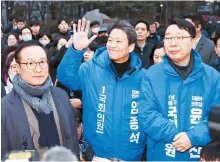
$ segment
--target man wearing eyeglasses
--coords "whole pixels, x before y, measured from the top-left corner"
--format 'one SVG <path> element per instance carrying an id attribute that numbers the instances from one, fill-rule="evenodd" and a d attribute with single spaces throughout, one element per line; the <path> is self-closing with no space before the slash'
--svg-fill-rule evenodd
<path id="1" fill-rule="evenodd" d="M 152 161 L 156 160 L 169 161 L 195 161 L 199 159 L 202 147 L 212 141 L 210 136 L 207 121 L 208 114 L 211 107 L 216 104 L 220 104 L 220 74 L 211 67 L 203 63 L 199 54 L 193 48 L 193 43 L 195 40 L 195 28 L 191 23 L 183 19 L 177 19 L 166 29 L 164 41 L 165 55 L 162 63 L 155 65 L 148 70 L 146 75 L 143 77 L 141 85 L 142 94 L 140 104 L 139 115 L 139 119 L 144 130 L 148 134 L 147 147 L 147 160 Z"/>
<path id="2" fill-rule="evenodd" d="M 46 53 L 42 45 L 34 41 L 29 41 L 20 45 L 15 52 L 15 58 L 17 65 L 18 74 L 13 77 L 13 89 L 9 94 L 2 98 L 1 109 L 1 136 L 2 140 L 1 147 L 1 155 L 3 158 L 5 154 L 11 151 L 32 150 L 36 150 L 42 158 L 43 153 L 51 147 L 58 145 L 67 147 L 74 153 L 79 156 L 79 152 L 76 125 L 68 95 L 61 89 L 52 86 L 52 81 L 49 75 L 49 70 Z"/>

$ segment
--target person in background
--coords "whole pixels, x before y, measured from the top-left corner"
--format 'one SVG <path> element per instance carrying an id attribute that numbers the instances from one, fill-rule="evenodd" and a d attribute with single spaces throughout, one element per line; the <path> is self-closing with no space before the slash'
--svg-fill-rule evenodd
<path id="1" fill-rule="evenodd" d="M 53 43 L 51 43 L 52 38 L 51 40 L 51 34 L 49 32 L 45 31 L 41 31 L 39 34 L 39 43 L 43 45 L 48 52 L 49 50 L 53 45 Z"/>
<path id="2" fill-rule="evenodd" d="M 158 44 L 161 43 L 162 39 L 161 41 L 161 37 L 157 34 L 157 25 L 155 23 L 151 23 L 150 26 L 149 30 L 150 28 L 150 34 L 148 38 L 148 42 L 150 42 L 154 44 Z"/>
<path id="3" fill-rule="evenodd" d="M 214 63 L 215 67 L 215 68 L 219 73 L 220 71 L 220 35 L 216 36 L 216 37 L 214 41 L 215 45 L 215 50 L 217 54 L 218 58 L 216 59 Z"/>
<path id="4" fill-rule="evenodd" d="M 6 93 L 7 94 L 12 91 L 13 87 L 13 79 L 14 77 L 17 73 L 17 64 L 15 60 L 15 54 L 16 53 L 12 52 L 7 56 L 4 66 L 4 77 L 6 85 L 5 87 Z"/>
<path id="5" fill-rule="evenodd" d="M 45 152 L 43 156 L 42 161 L 66 161 L 77 162 L 78 160 L 75 154 L 72 153 L 71 150 L 67 149 L 66 147 L 56 146 L 51 148 L 46 152 Z"/>
<path id="6" fill-rule="evenodd" d="M 19 43 L 21 43 L 32 40 L 32 38 L 31 29 L 28 27 L 24 27 L 21 31 L 21 37 L 22 41 Z"/>
<path id="7" fill-rule="evenodd" d="M 148 68 L 152 65 L 152 58 L 154 46 L 155 45 L 147 41 L 149 34 L 150 34 L 149 29 L 149 24 L 145 21 L 141 20 L 137 22 L 136 21 L 135 28 L 137 35 L 137 43 L 136 43 L 134 51 L 141 60 L 142 62 L 142 67 L 147 69 Z"/>
<path id="8" fill-rule="evenodd" d="M 204 63 L 210 65 L 208 66 L 216 67 L 213 64 L 217 57 L 217 55 L 215 51 L 215 46 L 213 41 L 205 37 L 202 33 L 203 25 L 203 21 L 201 15 L 195 14 L 189 14 L 184 16 L 186 20 L 193 24 L 196 30 L 196 35 L 195 40 L 193 46 L 193 47 L 200 55 Z"/>
<path id="9" fill-rule="evenodd" d="M 155 48 L 154 52 L 153 59 L 154 64 L 157 64 L 163 62 L 163 57 L 165 53 L 164 46 L 163 48 L 163 43 L 156 45 Z"/>
<path id="10" fill-rule="evenodd" d="M 84 57 L 83 58 L 83 62 L 88 61 L 92 59 L 95 52 L 99 47 L 99 45 L 94 41 L 92 41 L 87 48 L 87 49 L 83 55 Z"/>
<path id="11" fill-rule="evenodd" d="M 17 26 L 16 21 L 14 17 L 15 16 L 9 16 L 9 20 L 7 25 L 5 27 L 3 32 L 4 34 L 8 34 L 12 32 L 11 31 L 14 29 L 17 29 Z"/>
<path id="12" fill-rule="evenodd" d="M 91 33 L 91 37 L 95 35 L 98 35 L 98 33 L 100 29 L 100 23 L 97 21 L 93 21 L 92 23 L 91 21 L 90 27 Z"/>
<path id="13" fill-rule="evenodd" d="M 66 41 L 65 37 L 57 37 L 57 39 L 54 43 L 54 47 L 53 45 L 49 50 L 48 54 L 48 58 L 50 66 L 49 72 L 53 82 L 54 84 L 56 80 L 57 66 L 60 64 L 57 64 L 57 57 L 58 57 L 60 53 L 59 52 L 62 46 L 63 46 L 67 43 L 67 39 Z"/>
<path id="14" fill-rule="evenodd" d="M 214 142 L 213 142 L 203 147 L 200 155 L 200 162 L 208 162 L 210 161 L 215 162 L 213 161 L 218 162 L 220 161 L 220 142 L 216 141 Z"/>
<path id="15" fill-rule="evenodd" d="M 7 38 L 7 44 L 8 46 L 12 46 L 17 44 L 19 39 L 18 36 L 18 34 L 16 33 L 10 33 Z"/>
<path id="16" fill-rule="evenodd" d="M 16 22 L 16 27 L 18 28 L 14 28 L 11 32 L 11 33 L 15 33 L 20 34 L 22 29 L 25 27 L 25 20 L 23 18 L 19 18 L 15 20 Z"/>
<path id="17" fill-rule="evenodd" d="M 30 26 L 32 32 L 32 36 L 33 40 L 39 40 L 40 26 L 40 25 L 39 21 L 35 20 L 33 21 L 31 21 Z"/>
<path id="18" fill-rule="evenodd" d="M 108 34 L 107 27 L 101 27 L 98 33 L 98 37 L 96 39 L 97 44 L 98 42 L 99 47 L 103 47 L 106 46 L 107 40 L 108 42 Z"/>
<path id="19" fill-rule="evenodd" d="M 68 37 L 70 36 L 68 28 L 68 23 L 67 19 L 61 18 L 62 19 L 58 20 L 58 26 L 59 32 L 53 35 L 52 38 L 53 42 L 54 42 L 56 41 L 58 37 L 62 37 L 66 39 L 67 40 L 71 39 Z"/>
<path id="20" fill-rule="evenodd" d="M 7 57 L 17 49 L 17 46 L 15 45 L 13 46 L 9 46 L 5 48 L 2 55 L 1 56 L 1 81 L 4 85 L 5 87 L 6 85 L 6 80 L 7 80 L 4 75 L 5 74 L 4 67 Z"/>

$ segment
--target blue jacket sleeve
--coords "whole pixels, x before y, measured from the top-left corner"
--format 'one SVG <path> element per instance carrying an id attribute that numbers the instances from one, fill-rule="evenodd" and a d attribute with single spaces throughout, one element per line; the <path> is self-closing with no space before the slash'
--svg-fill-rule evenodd
<path id="1" fill-rule="evenodd" d="M 194 127 L 188 131 L 186 132 L 191 142 L 192 146 L 202 146 L 206 145 L 213 140 L 212 139 L 210 136 L 210 133 L 208 125 L 208 114 L 206 114 L 206 116 L 204 120 L 199 123 Z M 210 110 L 211 107 L 215 105 L 220 104 L 220 75 L 218 74 L 217 73 L 217 78 L 215 83 L 213 87 L 211 88 L 213 89 L 211 97 L 212 99 L 209 105 L 211 106 L 207 108 Z"/>
<path id="2" fill-rule="evenodd" d="M 81 79 L 79 74 L 80 64 L 81 66 L 81 61 L 83 57 L 83 52 L 84 54 L 85 50 L 81 51 L 74 50 L 73 46 L 70 46 L 67 50 L 57 70 L 57 78 L 59 82 L 60 82 L 68 88 L 74 90 L 81 90 Z"/>
<path id="3" fill-rule="evenodd" d="M 150 82 L 147 78 L 147 76 L 146 76 L 142 78 L 141 89 L 141 97 L 139 109 L 139 118 L 141 125 L 144 130 L 149 136 L 149 137 L 155 141 L 161 141 L 161 140 L 167 143 L 173 142 L 173 137 L 174 139 L 175 135 L 179 133 L 179 131 L 176 127 L 174 123 L 163 117 L 162 113 L 159 112 L 157 103 L 156 102 L 156 98 L 154 94 L 153 90 L 150 84 Z"/>

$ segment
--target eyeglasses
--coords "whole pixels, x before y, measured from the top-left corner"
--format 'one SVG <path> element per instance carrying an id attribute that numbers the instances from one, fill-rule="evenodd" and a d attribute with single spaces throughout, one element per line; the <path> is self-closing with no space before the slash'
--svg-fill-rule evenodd
<path id="1" fill-rule="evenodd" d="M 13 72 L 17 72 L 17 65 L 15 64 L 10 66 L 10 70 Z"/>
<path id="2" fill-rule="evenodd" d="M 47 60 L 43 60 L 39 62 L 37 62 L 33 61 L 25 63 L 19 63 L 22 64 L 26 64 L 26 67 L 30 70 L 34 70 L 37 66 L 38 63 L 42 69 L 44 69 L 48 67 L 48 61 Z"/>
<path id="3" fill-rule="evenodd" d="M 177 36 L 175 37 L 165 37 L 164 40 L 165 43 L 171 43 L 172 41 L 172 39 L 174 39 L 176 43 L 181 43 L 184 38 L 191 38 L 191 36 Z"/>

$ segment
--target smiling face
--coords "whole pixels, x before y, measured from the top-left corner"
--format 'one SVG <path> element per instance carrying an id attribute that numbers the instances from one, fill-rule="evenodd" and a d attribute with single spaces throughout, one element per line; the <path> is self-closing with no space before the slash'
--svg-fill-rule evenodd
<path id="1" fill-rule="evenodd" d="M 107 44 L 107 49 L 109 56 L 111 60 L 117 63 L 122 63 L 128 60 L 129 56 L 129 52 L 130 54 L 134 49 L 135 44 L 133 44 L 129 45 L 127 34 L 122 30 L 116 28 L 112 30 L 109 36 Z"/>
<path id="2" fill-rule="evenodd" d="M 17 44 L 17 40 L 15 36 L 13 35 L 9 35 L 7 40 L 8 46 L 16 45 Z"/>
<path id="3" fill-rule="evenodd" d="M 175 64 L 180 66 L 184 66 L 188 65 L 190 59 L 190 55 L 192 48 L 193 44 L 193 40 L 190 35 L 189 32 L 183 29 L 181 29 L 176 25 L 170 25 L 167 29 L 165 33 L 164 44 L 164 48 L 167 55 Z M 181 38 L 180 40 L 179 42 L 179 38 Z"/>
<path id="4" fill-rule="evenodd" d="M 39 63 L 37 64 L 36 68 L 35 68 L 32 70 L 29 69 L 26 64 L 20 64 L 23 63 L 28 63 L 33 64 L 33 62 L 44 62 L 47 61 L 47 57 L 45 52 L 43 48 L 39 46 L 29 46 L 27 47 L 26 47 L 21 50 L 19 55 L 18 72 L 23 80 L 27 83 L 33 86 L 40 86 L 45 82 L 48 77 L 49 73 L 48 68 L 49 70 L 48 65 L 46 68 L 42 68 Z"/>

